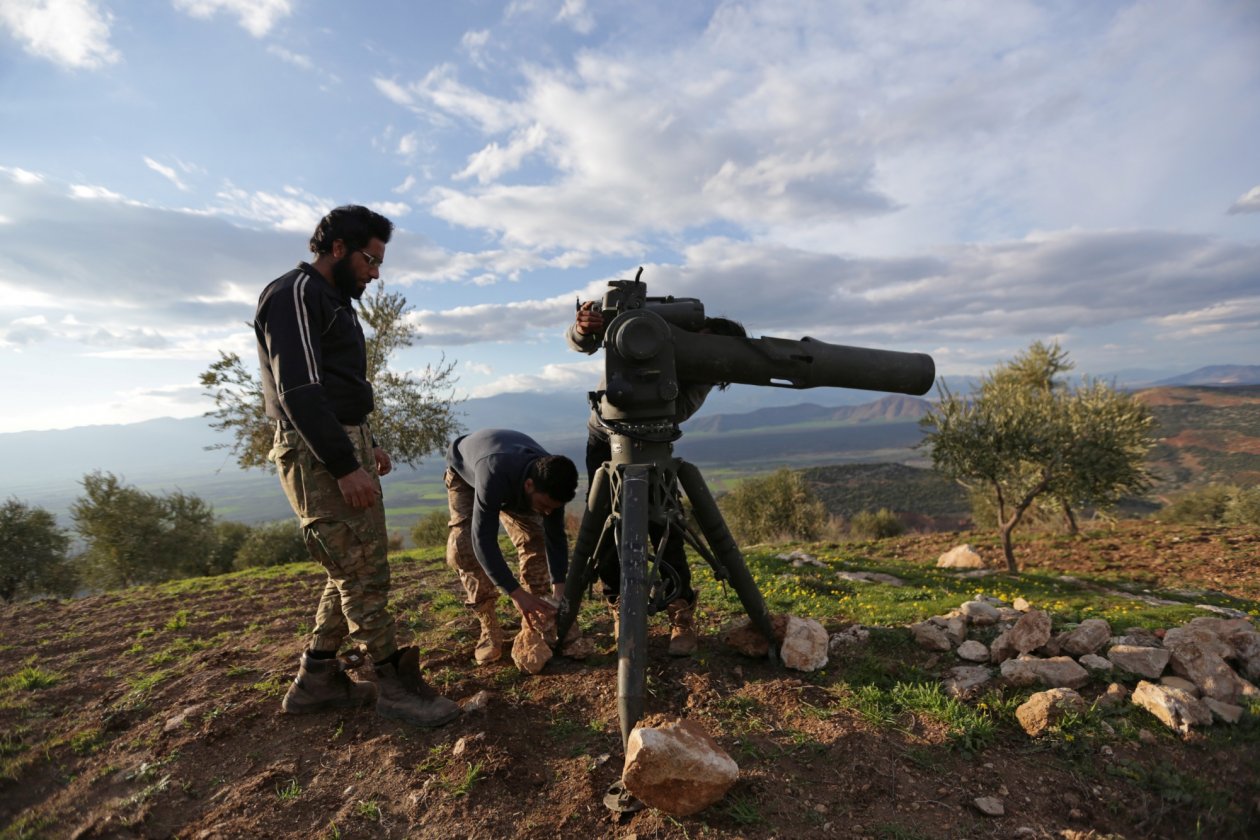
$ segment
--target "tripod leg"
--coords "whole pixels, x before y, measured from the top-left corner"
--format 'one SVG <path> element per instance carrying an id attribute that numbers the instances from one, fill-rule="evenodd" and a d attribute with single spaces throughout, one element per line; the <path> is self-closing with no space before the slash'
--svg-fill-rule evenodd
<path id="1" fill-rule="evenodd" d="M 570 628 L 577 618 L 581 600 L 585 591 L 594 579 L 598 562 L 597 548 L 602 542 L 600 537 L 607 524 L 611 507 L 609 480 L 605 469 L 601 468 L 594 476 L 586 510 L 582 519 L 566 575 L 564 601 L 560 606 L 557 618 L 557 651 L 563 642 Z"/>
<path id="2" fill-rule="evenodd" d="M 634 727 L 642 716 L 645 694 L 648 576 L 647 561 L 650 467 L 642 465 L 624 466 L 619 498 L 621 511 L 621 542 L 620 546 L 621 588 L 619 601 L 620 619 L 620 633 L 618 641 L 618 707 L 624 748 Z"/>
<path id="3" fill-rule="evenodd" d="M 777 644 L 769 613 L 762 596 L 698 468 L 687 462 L 679 462 L 678 479 L 691 502 L 697 522 L 719 561 L 725 567 L 732 585 L 751 620 L 768 641 L 770 660 L 777 660 L 778 653 Z"/>

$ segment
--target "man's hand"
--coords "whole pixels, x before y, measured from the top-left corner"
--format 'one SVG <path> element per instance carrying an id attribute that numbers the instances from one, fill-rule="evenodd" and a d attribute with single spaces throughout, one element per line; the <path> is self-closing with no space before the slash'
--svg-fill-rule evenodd
<path id="1" fill-rule="evenodd" d="M 383 477 L 392 471 L 392 462 L 388 454 L 379 446 L 374 448 L 373 453 L 378 475 Z"/>
<path id="2" fill-rule="evenodd" d="M 602 331 L 604 327 L 604 319 L 596 301 L 588 301 L 583 303 L 576 313 L 575 326 L 576 332 L 580 335 L 587 335 Z"/>
<path id="3" fill-rule="evenodd" d="M 548 620 L 554 618 L 557 612 L 556 608 L 543 599 L 530 593 L 522 587 L 519 586 L 508 595 L 529 626 L 540 627 Z"/>
<path id="4" fill-rule="evenodd" d="M 345 500 L 353 509 L 364 509 L 370 507 L 378 500 L 379 496 L 377 486 L 370 475 L 360 466 L 354 471 L 338 479 L 337 483 Z"/>

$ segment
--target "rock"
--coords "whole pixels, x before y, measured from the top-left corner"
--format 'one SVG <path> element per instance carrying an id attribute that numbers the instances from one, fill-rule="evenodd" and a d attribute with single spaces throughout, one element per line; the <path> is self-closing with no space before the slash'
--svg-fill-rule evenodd
<path id="1" fill-rule="evenodd" d="M 466 714 L 483 711 L 486 709 L 492 696 L 491 692 L 487 690 L 481 690 L 461 704 L 462 709 Z"/>
<path id="2" fill-rule="evenodd" d="M 1085 685 L 1089 679 L 1089 673 L 1070 657 L 1056 657 L 1048 659 L 1041 659 L 1030 657 L 1021 657 L 1003 662 L 1001 668 L 1002 676 L 1011 684 L 1017 686 L 1027 686 L 1039 683 L 1051 687 L 1063 687 L 1077 689 Z"/>
<path id="3" fill-rule="evenodd" d="M 1200 697 L 1201 693 L 1197 685 L 1191 681 L 1183 678 L 1172 675 L 1162 675 L 1159 680 L 1160 684 L 1170 687 L 1179 689 L 1197 698 Z"/>
<path id="4" fill-rule="evenodd" d="M 1108 649 L 1107 658 L 1120 670 L 1142 677 L 1154 679 L 1161 675 L 1170 658 L 1169 651 L 1159 647 L 1152 647 L 1124 644 L 1117 644 Z"/>
<path id="5" fill-rule="evenodd" d="M 1108 672 L 1112 671 L 1114 666 L 1110 660 L 1096 654 L 1090 653 L 1080 656 L 1078 662 L 1088 670 L 1098 672 Z"/>
<path id="6" fill-rule="evenodd" d="M 982 666 L 957 666 L 950 669 L 942 682 L 944 689 L 948 695 L 957 699 L 963 699 L 976 694 L 978 689 L 989 682 L 992 678 L 992 673 L 989 668 Z"/>
<path id="7" fill-rule="evenodd" d="M 1085 700 L 1075 691 L 1068 688 L 1053 688 L 1048 690 L 1034 694 L 1016 709 L 1016 716 L 1024 731 L 1031 736 L 1036 737 L 1057 724 L 1068 714 L 1074 712 L 1083 712 L 1086 707 Z"/>
<path id="8" fill-rule="evenodd" d="M 985 626 L 997 623 L 998 619 L 998 612 L 996 607 L 984 601 L 969 601 L 960 606 L 960 611 L 969 623 L 976 626 Z"/>
<path id="9" fill-rule="evenodd" d="M 631 733 L 627 743 L 623 779 L 628 791 L 645 804 L 676 817 L 689 816 L 719 801 L 738 779 L 739 769 L 735 761 L 719 747 L 697 722 L 689 720 L 682 720 L 657 727 L 638 727 Z"/>
<path id="10" fill-rule="evenodd" d="M 1005 623 L 1012 624 L 1016 622 L 1021 618 L 1023 611 L 1015 609 L 1011 607 L 1003 606 L 998 606 L 998 615 L 999 623 Z"/>
<path id="11" fill-rule="evenodd" d="M 780 656 L 784 666 L 799 671 L 811 672 L 826 666 L 828 659 L 828 635 L 824 627 L 816 620 L 789 615 L 780 650 Z"/>
<path id="12" fill-rule="evenodd" d="M 769 644 L 759 629 L 754 625 L 749 617 L 743 616 L 730 623 L 721 634 L 721 641 L 741 654 L 753 657 L 767 657 L 769 650 Z M 771 615 L 771 622 L 775 637 L 776 645 L 782 642 L 789 617 L 784 614 Z"/>
<path id="13" fill-rule="evenodd" d="M 543 633 L 527 622 L 523 622 L 521 630 L 514 639 L 512 647 L 512 658 L 514 662 L 521 671 L 530 675 L 539 673 L 551 658 L 552 654 L 552 649 L 547 643 Z"/>
<path id="14" fill-rule="evenodd" d="M 796 551 L 788 553 L 783 553 L 776 555 L 777 559 L 785 560 L 789 560 L 792 566 L 798 568 L 806 566 L 825 568 L 826 564 L 815 557 L 804 552 Z"/>
<path id="15" fill-rule="evenodd" d="M 1080 657 L 1084 655 L 1097 653 L 1107 642 L 1111 635 L 1110 625 L 1104 619 L 1086 619 L 1075 628 L 1063 635 L 1059 641 L 1061 650 L 1069 655 Z"/>
<path id="16" fill-rule="evenodd" d="M 1109 645 L 1128 645 L 1144 647 L 1162 647 L 1162 643 L 1158 635 L 1149 629 L 1138 627 L 1125 628 L 1122 635 L 1112 637 L 1109 641 Z"/>
<path id="17" fill-rule="evenodd" d="M 185 708 L 176 715 L 166 720 L 163 727 L 163 733 L 170 733 L 183 727 L 190 719 L 201 713 L 207 704 L 199 703 Z"/>
<path id="18" fill-rule="evenodd" d="M 1104 693 L 1095 701 L 1098 706 L 1105 709 L 1116 708 L 1123 704 L 1129 698 L 1129 691 L 1123 684 L 1112 682 L 1108 687 Z"/>
<path id="19" fill-rule="evenodd" d="M 983 643 L 973 640 L 967 640 L 957 649 L 957 655 L 962 659 L 973 662 L 987 662 L 990 657 L 990 651 Z"/>
<path id="20" fill-rule="evenodd" d="M 856 624 L 830 635 L 828 646 L 828 652 L 830 656 L 838 656 L 849 649 L 859 647 L 869 642 L 870 630 L 860 624 Z"/>
<path id="21" fill-rule="evenodd" d="M 1048 613 L 1042 610 L 1032 610 L 1023 614 L 1008 633 L 1009 643 L 1020 653 L 1027 653 L 1045 645 L 1051 638 L 1051 619 Z"/>
<path id="22" fill-rule="evenodd" d="M 1146 709 L 1167 726 L 1183 735 L 1187 734 L 1193 725 L 1210 725 L 1212 721 L 1212 712 L 1205 704 L 1183 691 L 1142 680 L 1134 691 L 1131 700 L 1134 704 Z"/>
<path id="23" fill-rule="evenodd" d="M 856 572 L 841 571 L 836 573 L 837 579 L 847 580 L 856 582 L 879 583 L 897 587 L 904 586 L 904 581 L 892 575 L 883 573 L 862 571 Z"/>
<path id="24" fill-rule="evenodd" d="M 1011 643 L 1009 630 L 998 635 L 990 645 L 990 659 L 995 664 L 999 664 L 1016 656 L 1017 652 Z"/>
<path id="25" fill-rule="evenodd" d="M 1169 630 L 1164 637 L 1164 645 L 1171 655 L 1171 666 L 1175 674 L 1188 678 L 1198 686 L 1203 695 L 1231 703 L 1243 695 L 1246 682 L 1225 662 L 1225 657 L 1234 655 L 1234 648 L 1215 632 L 1226 621 L 1219 619 L 1196 619 L 1186 626 Z"/>
<path id="26" fill-rule="evenodd" d="M 973 804 L 979 812 L 987 816 L 997 817 L 1005 814 L 1004 806 L 1001 800 L 995 797 L 989 797 L 978 797 L 973 800 Z"/>
<path id="27" fill-rule="evenodd" d="M 1012 605 L 1014 609 L 1023 612 L 1029 610 L 1031 607 L 1031 603 L 1023 597 L 1016 597 L 1014 600 Z"/>
<path id="28" fill-rule="evenodd" d="M 454 757 L 461 757 L 471 748 L 480 742 L 484 741 L 485 737 L 485 732 L 479 732 L 461 737 L 455 742 L 450 753 Z"/>
<path id="29" fill-rule="evenodd" d="M 1244 711 L 1242 707 L 1237 705 L 1225 703 L 1210 697 L 1202 701 L 1209 709 L 1217 720 L 1225 723 L 1232 724 L 1238 723 Z"/>
<path id="30" fill-rule="evenodd" d="M 967 637 L 967 620 L 961 615 L 954 614 L 945 616 L 933 616 L 927 620 L 943 629 L 951 644 L 956 646 L 962 643 Z"/>
<path id="31" fill-rule="evenodd" d="M 930 621 L 924 621 L 909 626 L 909 628 L 916 643 L 925 649 L 936 651 L 949 651 L 952 647 L 950 641 L 943 628 Z"/>
<path id="32" fill-rule="evenodd" d="M 971 545 L 960 545 L 941 555 L 935 565 L 939 568 L 984 569 L 987 565 Z"/>

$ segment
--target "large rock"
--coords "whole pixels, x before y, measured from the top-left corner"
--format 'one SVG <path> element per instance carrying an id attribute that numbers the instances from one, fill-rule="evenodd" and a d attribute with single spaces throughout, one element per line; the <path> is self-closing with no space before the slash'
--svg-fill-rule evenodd
<path id="1" fill-rule="evenodd" d="M 1088 654 L 1095 654 L 1106 644 L 1111 635 L 1110 625 L 1104 619 L 1086 619 L 1075 628 L 1063 634 L 1059 640 L 1061 650 L 1066 654 L 1079 657 Z"/>
<path id="2" fill-rule="evenodd" d="M 989 667 L 979 666 L 957 666 L 950 669 L 943 681 L 943 688 L 949 696 L 959 699 L 965 699 L 979 693 L 979 689 L 991 681 L 993 675 Z"/>
<path id="3" fill-rule="evenodd" d="M 916 643 L 924 649 L 934 651 L 948 651 L 952 647 L 949 638 L 943 628 L 929 620 L 912 624 L 909 628 Z"/>
<path id="4" fill-rule="evenodd" d="M 957 655 L 962 659 L 973 662 L 987 662 L 990 657 L 990 651 L 983 643 L 973 640 L 967 640 L 957 649 Z"/>
<path id="5" fill-rule="evenodd" d="M 784 666 L 795 670 L 811 672 L 826 666 L 828 659 L 828 635 L 824 627 L 816 620 L 809 618 L 803 618 L 789 615 L 780 649 L 780 656 Z"/>
<path id="6" fill-rule="evenodd" d="M 990 654 L 991 662 L 995 664 L 1000 664 L 1005 661 L 1014 658 L 1018 653 L 1011 642 L 1009 631 L 1006 631 L 999 634 L 990 645 Z"/>
<path id="7" fill-rule="evenodd" d="M 1089 672 L 1070 657 L 1056 657 L 1045 659 L 1025 656 L 1003 662 L 1001 666 L 1001 675 L 1013 686 L 1026 686 L 1040 684 L 1050 687 L 1081 688 L 1089 681 Z"/>
<path id="8" fill-rule="evenodd" d="M 512 658 L 514 662 L 521 671 L 530 675 L 539 673 L 552 657 L 552 649 L 545 639 L 544 634 L 527 622 L 523 622 L 521 630 L 514 639 L 512 647 Z"/>
<path id="9" fill-rule="evenodd" d="M 1194 682 L 1204 695 L 1231 704 L 1242 696 L 1250 685 L 1230 667 L 1224 657 L 1234 657 L 1234 647 L 1218 634 L 1218 630 L 1229 623 L 1219 619 L 1196 619 L 1184 627 L 1171 629 L 1165 634 L 1164 645 L 1171 655 L 1171 664 L 1173 672 Z"/>
<path id="10" fill-rule="evenodd" d="M 638 727 L 632 731 L 627 743 L 623 779 L 628 791 L 645 804 L 676 817 L 689 816 L 719 801 L 738 779 L 739 769 L 735 761 L 719 747 L 698 723 L 690 720 L 682 720 L 657 727 Z"/>
<path id="11" fill-rule="evenodd" d="M 942 629 L 952 645 L 956 646 L 961 644 L 967 637 L 967 619 L 960 614 L 952 614 L 941 616 L 933 616 L 927 620 Z"/>
<path id="12" fill-rule="evenodd" d="M 1016 709 L 1016 716 L 1020 724 L 1027 734 L 1034 737 L 1038 736 L 1057 724 L 1069 713 L 1084 711 L 1086 706 L 1084 699 L 1074 690 L 1067 688 L 1053 688 L 1031 695 L 1028 700 Z"/>
<path id="13" fill-rule="evenodd" d="M 733 621 L 722 631 L 721 641 L 740 653 L 754 657 L 767 657 L 769 650 L 769 645 L 765 637 L 746 615 Z M 789 617 L 784 614 L 771 615 L 771 622 L 777 646 L 783 641 Z"/>
<path id="14" fill-rule="evenodd" d="M 940 568 L 975 569 L 985 569 L 987 564 L 971 545 L 960 545 L 939 556 L 936 566 Z"/>
<path id="15" fill-rule="evenodd" d="M 1018 653 L 1027 653 L 1043 646 L 1051 639 L 1051 619 L 1049 614 L 1042 610 L 1032 610 L 1022 614 L 1022 616 L 1008 632 L 1008 642 Z"/>
<path id="16" fill-rule="evenodd" d="M 960 608 L 960 612 L 970 624 L 977 626 L 986 626 L 996 624 L 999 618 L 999 613 L 995 606 L 984 601 L 973 600 L 965 602 Z"/>
<path id="17" fill-rule="evenodd" d="M 1213 719 L 1212 712 L 1206 705 L 1187 693 L 1178 689 L 1159 685 L 1144 680 L 1139 682 L 1131 697 L 1133 703 L 1149 711 L 1168 727 L 1184 735 L 1195 725 L 1210 725 Z"/>
<path id="18" fill-rule="evenodd" d="M 1155 679 L 1162 674 L 1170 658 L 1170 652 L 1162 648 L 1125 644 L 1115 644 L 1108 650 L 1107 657 L 1118 669 L 1144 678 Z"/>

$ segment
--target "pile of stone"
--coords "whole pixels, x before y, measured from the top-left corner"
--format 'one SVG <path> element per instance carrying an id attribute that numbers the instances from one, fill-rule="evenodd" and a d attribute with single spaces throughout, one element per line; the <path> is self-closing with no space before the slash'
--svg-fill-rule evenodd
<path id="1" fill-rule="evenodd" d="M 1254 680 L 1260 680 L 1260 633 L 1250 619 L 1202 617 L 1163 632 L 1131 627 L 1116 635 L 1104 619 L 1089 619 L 1059 633 L 1053 633 L 1051 615 L 1018 597 L 1011 605 L 994 597 L 980 596 L 949 612 L 909 626 L 920 647 L 945 654 L 951 653 L 967 663 L 950 668 L 943 680 L 946 691 L 957 698 L 970 698 L 1000 678 L 1002 684 L 1019 687 L 1039 685 L 1051 689 L 1028 700 L 1031 705 L 1020 718 L 1029 734 L 1038 734 L 1067 712 L 1088 706 L 1077 692 L 1095 676 L 1140 680 L 1129 699 L 1184 735 L 1192 727 L 1240 720 L 1243 701 L 1260 698 Z M 1128 692 L 1117 682 L 1107 692 L 1111 698 Z M 987 645 L 971 636 L 993 637 Z"/>

